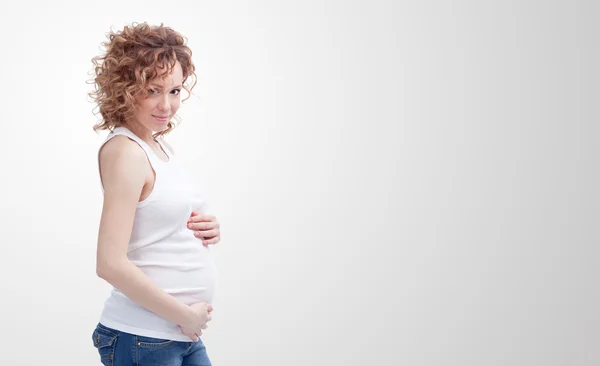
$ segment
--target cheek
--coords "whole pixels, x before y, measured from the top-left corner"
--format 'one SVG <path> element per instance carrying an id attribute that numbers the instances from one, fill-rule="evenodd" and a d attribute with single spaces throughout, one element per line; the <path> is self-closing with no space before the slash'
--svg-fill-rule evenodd
<path id="1" fill-rule="evenodd" d="M 150 100 L 144 100 L 143 102 L 139 103 L 138 104 L 138 114 L 141 115 L 147 114 L 152 111 L 152 107 L 150 102 L 148 101 Z"/>
<path id="2" fill-rule="evenodd" d="M 171 104 L 171 109 L 173 114 L 175 114 L 179 108 L 180 106 L 180 100 L 176 100 L 178 101 L 173 101 Z"/>

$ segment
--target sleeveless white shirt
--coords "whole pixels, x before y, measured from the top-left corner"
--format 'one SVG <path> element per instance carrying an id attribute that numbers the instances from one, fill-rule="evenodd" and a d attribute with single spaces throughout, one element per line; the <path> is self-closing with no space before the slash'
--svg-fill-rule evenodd
<path id="1" fill-rule="evenodd" d="M 130 261 L 143 271 L 154 283 L 181 302 L 188 305 L 199 302 L 212 303 L 217 281 L 216 269 L 208 247 L 193 235 L 193 231 L 187 228 L 187 223 L 192 211 L 206 213 L 206 203 L 197 192 L 171 152 L 162 145 L 163 149 L 169 158 L 166 162 L 160 159 L 151 147 L 125 127 L 117 127 L 107 137 L 102 145 L 117 135 L 124 135 L 138 143 L 145 152 L 155 172 L 155 181 L 153 189 L 149 196 L 137 204 L 131 237 L 128 244 L 127 255 Z M 132 334 L 156 338 L 189 342 L 189 338 L 183 334 L 177 325 L 137 304 L 113 287 L 111 294 L 105 303 L 99 322 L 108 327 Z"/>

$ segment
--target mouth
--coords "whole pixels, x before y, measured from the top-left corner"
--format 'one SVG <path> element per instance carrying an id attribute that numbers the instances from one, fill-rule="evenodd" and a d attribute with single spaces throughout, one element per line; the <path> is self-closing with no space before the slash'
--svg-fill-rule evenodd
<path id="1" fill-rule="evenodd" d="M 165 122 L 169 120 L 169 116 L 168 115 L 166 116 L 162 116 L 152 115 L 154 118 L 162 122 Z"/>

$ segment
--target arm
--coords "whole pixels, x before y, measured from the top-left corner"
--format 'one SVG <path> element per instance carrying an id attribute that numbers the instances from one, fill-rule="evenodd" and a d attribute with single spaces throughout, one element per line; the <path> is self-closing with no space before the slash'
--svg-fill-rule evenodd
<path id="1" fill-rule="evenodd" d="M 136 207 L 145 181 L 145 177 L 149 167 L 144 151 L 134 142 L 125 137 L 117 136 L 105 144 L 100 153 L 100 163 L 101 177 L 104 187 L 104 201 L 99 231 L 97 250 L 97 264 L 96 269 L 97 275 L 107 281 L 133 301 L 147 309 L 179 325 L 194 327 L 197 321 L 194 313 L 190 307 L 180 302 L 157 286 L 148 278 L 146 274 L 127 259 L 127 248 L 132 229 Z"/>

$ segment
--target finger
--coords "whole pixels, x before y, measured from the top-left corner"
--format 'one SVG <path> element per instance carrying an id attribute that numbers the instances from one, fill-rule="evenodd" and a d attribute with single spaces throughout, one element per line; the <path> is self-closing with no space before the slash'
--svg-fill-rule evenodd
<path id="1" fill-rule="evenodd" d="M 212 223 L 202 222 L 196 222 L 188 221 L 187 226 L 189 229 L 200 230 L 208 229 L 212 229 L 213 227 Z"/>
<path id="2" fill-rule="evenodd" d="M 211 222 L 216 221 L 216 217 L 209 215 L 205 215 L 197 214 L 199 215 L 192 216 L 191 215 L 187 222 Z"/>
<path id="3" fill-rule="evenodd" d="M 196 232 L 194 233 L 205 238 L 210 238 L 218 235 L 220 230 L 221 229 L 216 228 L 212 228 L 210 229 L 193 229 L 191 230 Z"/>
<path id="4" fill-rule="evenodd" d="M 203 243 L 203 245 L 207 246 L 208 245 L 212 245 L 217 244 L 220 240 L 220 236 L 216 236 L 218 237 L 208 238 L 204 238 Z"/>
<path id="5" fill-rule="evenodd" d="M 213 311 L 214 309 L 212 305 L 210 304 L 208 304 L 207 309 L 207 310 L 209 313 Z"/>
<path id="6" fill-rule="evenodd" d="M 199 238 L 204 238 L 208 239 L 209 238 L 213 238 L 219 235 L 219 230 L 217 229 L 213 229 L 211 230 L 206 230 L 196 231 L 195 230 L 194 235 Z"/>
<path id="7" fill-rule="evenodd" d="M 189 229 L 198 230 L 208 230 L 217 229 L 220 227 L 219 223 L 215 222 L 198 222 L 200 223 L 192 222 L 188 222 L 187 226 Z"/>
<path id="8" fill-rule="evenodd" d="M 194 341 L 195 337 L 195 334 L 193 330 L 188 328 L 182 327 L 180 326 L 181 331 L 193 341 Z"/>
<path id="9" fill-rule="evenodd" d="M 194 333 L 185 333 L 186 337 L 187 335 L 192 341 L 197 342 L 198 338 L 196 334 Z"/>

